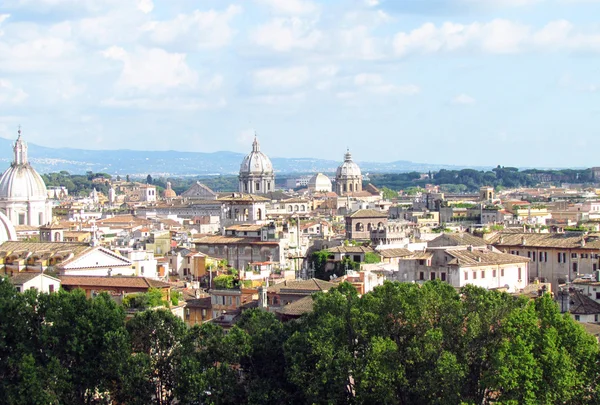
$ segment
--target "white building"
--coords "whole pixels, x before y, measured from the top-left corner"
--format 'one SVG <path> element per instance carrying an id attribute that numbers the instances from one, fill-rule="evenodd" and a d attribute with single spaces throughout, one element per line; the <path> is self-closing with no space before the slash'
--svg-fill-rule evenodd
<path id="1" fill-rule="evenodd" d="M 323 192 L 327 193 L 332 191 L 332 183 L 330 179 L 325 175 L 321 173 L 316 173 L 308 182 L 308 188 L 311 193 L 319 192 Z"/>
<path id="2" fill-rule="evenodd" d="M 40 272 L 24 272 L 15 274 L 8 279 L 19 292 L 24 292 L 33 289 L 43 293 L 50 293 L 58 291 L 61 285 L 61 281 L 56 278 Z"/>
<path id="3" fill-rule="evenodd" d="M 27 145 L 21 138 L 21 130 L 13 148 L 14 154 L 14 160 L 9 168 L 5 171 L 0 179 L 0 212 L 4 213 L 14 225 L 40 226 L 50 222 L 52 218 L 52 204 L 48 200 L 48 192 L 42 178 L 28 162 Z"/>
<path id="4" fill-rule="evenodd" d="M 486 247 L 460 246 L 450 247 L 429 247 L 426 251 L 417 253 L 400 259 L 398 268 L 397 281 L 416 282 L 423 282 L 437 279 L 448 283 L 457 288 L 463 287 L 469 284 L 488 289 L 504 288 L 509 292 L 518 292 L 527 286 L 529 278 L 528 271 L 529 259 L 514 255 L 491 250 Z"/>

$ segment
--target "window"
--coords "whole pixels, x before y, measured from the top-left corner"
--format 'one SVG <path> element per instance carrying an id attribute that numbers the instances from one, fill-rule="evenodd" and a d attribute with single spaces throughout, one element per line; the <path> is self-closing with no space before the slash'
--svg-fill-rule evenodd
<path id="1" fill-rule="evenodd" d="M 259 191 L 260 189 L 260 182 L 256 182 L 255 186 L 256 184 L 256 191 Z"/>
<path id="2" fill-rule="evenodd" d="M 464 279 L 467 280 L 468 280 L 468 273 L 466 270 L 464 273 Z"/>
<path id="3" fill-rule="evenodd" d="M 522 280 L 522 269 L 520 268 L 518 268 L 518 280 Z"/>
<path id="4" fill-rule="evenodd" d="M 19 221 L 19 225 L 25 225 L 25 215 L 24 213 L 20 213 L 18 217 Z"/>
<path id="5" fill-rule="evenodd" d="M 600 300 L 600 292 L 596 292 L 595 296 L 596 298 L 594 299 L 599 300 Z"/>
<path id="6" fill-rule="evenodd" d="M 19 292 L 20 294 L 21 290 L 21 287 L 17 286 L 16 288 L 17 292 Z"/>
<path id="7" fill-rule="evenodd" d="M 575 315 L 575 319 L 576 321 L 580 321 L 580 316 L 579 315 Z"/>
<path id="8" fill-rule="evenodd" d="M 497 275 L 497 272 L 494 268 L 494 270 L 492 270 L 492 276 L 494 279 Z"/>
<path id="9" fill-rule="evenodd" d="M 571 258 L 577 258 L 577 253 L 572 253 L 571 256 Z"/>
<path id="10" fill-rule="evenodd" d="M 587 258 L 587 254 L 583 253 L 581 253 L 580 257 L 583 258 Z"/>
<path id="11" fill-rule="evenodd" d="M 531 251 L 528 251 L 527 254 L 528 258 L 531 258 Z"/>
<path id="12" fill-rule="evenodd" d="M 475 271 L 474 270 L 472 275 L 474 280 L 477 279 L 477 272 Z"/>
<path id="13" fill-rule="evenodd" d="M 562 255 L 562 259 L 563 263 L 566 263 L 566 252 L 563 252 Z"/>
<path id="14" fill-rule="evenodd" d="M 446 274 L 447 273 L 443 272 L 441 274 L 441 281 L 446 281 Z"/>
<path id="15" fill-rule="evenodd" d="M 419 265 L 425 265 L 425 260 L 423 259 L 419 259 Z"/>
<path id="16" fill-rule="evenodd" d="M 424 272 L 420 272 L 419 275 L 419 280 L 424 280 Z"/>
<path id="17" fill-rule="evenodd" d="M 430 275 L 430 280 L 434 280 L 436 279 L 436 275 L 435 272 L 431 272 Z"/>
<path id="18" fill-rule="evenodd" d="M 597 271 L 597 263 L 593 263 L 593 271 Z"/>
<path id="19" fill-rule="evenodd" d="M 504 277 L 504 269 L 502 269 L 500 270 L 501 274 L 500 273 L 501 277 Z"/>
<path id="20" fill-rule="evenodd" d="M 190 309 L 188 308 L 186 308 L 186 310 L 185 314 L 186 320 L 190 320 Z"/>
<path id="21" fill-rule="evenodd" d="M 558 255 L 558 263 L 561 263 L 561 252 L 559 252 Z"/>
<path id="22" fill-rule="evenodd" d="M 482 279 L 485 278 L 485 272 L 483 269 L 481 272 L 481 277 Z"/>
<path id="23" fill-rule="evenodd" d="M 54 285 L 52 284 L 50 284 L 49 287 L 49 292 L 51 293 L 55 291 L 54 289 Z"/>
<path id="24" fill-rule="evenodd" d="M 536 260 L 536 252 L 532 252 L 532 259 L 534 263 Z"/>
<path id="25" fill-rule="evenodd" d="M 573 272 L 576 274 L 578 270 L 578 263 L 573 263 L 572 268 L 573 268 Z"/>

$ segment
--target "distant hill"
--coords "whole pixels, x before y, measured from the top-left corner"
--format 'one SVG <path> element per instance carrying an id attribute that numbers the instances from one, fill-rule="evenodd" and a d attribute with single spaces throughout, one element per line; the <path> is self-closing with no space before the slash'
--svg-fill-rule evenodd
<path id="1" fill-rule="evenodd" d="M 91 150 L 64 148 L 51 148 L 28 143 L 30 160 L 38 172 L 43 173 L 67 171 L 73 174 L 83 173 L 87 171 L 104 172 L 115 175 L 169 175 L 173 176 L 202 175 L 232 175 L 238 173 L 240 164 L 245 155 L 240 153 L 224 151 L 210 153 L 171 151 L 102 150 Z M 285 174 L 323 172 L 330 173 L 335 171 L 341 161 L 310 158 L 282 158 L 272 157 L 272 161 L 277 173 Z M 426 172 L 431 170 L 468 168 L 479 169 L 489 169 L 489 167 L 476 167 L 428 164 L 400 160 L 388 163 L 366 162 L 357 161 L 364 173 L 393 173 L 413 171 Z M 0 138 L 0 162 L 5 162 L 7 166 L 12 160 L 12 140 Z"/>

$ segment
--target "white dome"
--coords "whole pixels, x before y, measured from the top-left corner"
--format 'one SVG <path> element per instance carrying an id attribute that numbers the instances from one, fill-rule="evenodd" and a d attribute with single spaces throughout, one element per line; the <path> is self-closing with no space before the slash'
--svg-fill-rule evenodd
<path id="1" fill-rule="evenodd" d="M 332 183 L 330 179 L 325 175 L 320 172 L 312 177 L 309 181 L 308 186 L 309 190 L 319 192 L 332 192 Z"/>
<path id="2" fill-rule="evenodd" d="M 245 157 L 240 167 L 240 175 L 259 175 L 272 174 L 274 169 L 270 160 L 264 153 L 260 152 L 260 148 L 256 136 L 253 143 L 253 148 L 252 152 Z"/>
<path id="3" fill-rule="evenodd" d="M 21 139 L 20 134 L 14 147 L 15 160 L 7 170 L 2 175 L 0 179 L 0 199 L 9 200 L 27 201 L 34 200 L 47 200 L 47 191 L 46 186 L 42 178 L 27 161 L 27 145 Z"/>
<path id="4" fill-rule="evenodd" d="M 14 226 L 9 219 L 4 213 L 0 212 L 0 244 L 10 240 L 15 241 L 17 240 L 16 230 Z"/>
<path id="5" fill-rule="evenodd" d="M 336 175 L 337 179 L 343 178 L 356 177 L 361 177 L 361 171 L 358 165 L 352 161 L 351 153 L 348 150 L 345 156 L 344 163 L 338 167 Z"/>

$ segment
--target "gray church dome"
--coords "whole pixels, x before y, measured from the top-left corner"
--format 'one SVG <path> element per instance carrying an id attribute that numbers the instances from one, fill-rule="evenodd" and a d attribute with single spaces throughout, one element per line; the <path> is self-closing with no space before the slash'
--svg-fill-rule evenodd
<path id="1" fill-rule="evenodd" d="M 14 161 L 11 165 L 2 175 L 0 179 L 0 198 L 8 201 L 13 200 L 22 201 L 43 200 L 47 200 L 47 191 L 46 186 L 42 178 L 30 164 L 27 159 L 27 145 L 21 138 L 20 130 L 19 135 L 14 146 Z"/>
<path id="2" fill-rule="evenodd" d="M 352 177 L 361 177 L 361 171 L 358 165 L 352 161 L 351 153 L 348 150 L 345 155 L 344 162 L 339 166 L 337 170 L 336 177 L 338 179 Z"/>
<path id="3" fill-rule="evenodd" d="M 273 166 L 270 159 L 266 155 L 260 151 L 260 147 L 257 138 L 255 137 L 253 144 L 252 152 L 245 157 L 240 167 L 240 175 L 258 175 L 273 174 Z"/>

